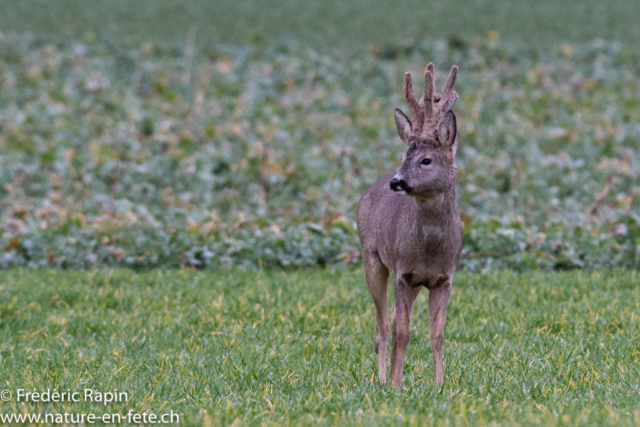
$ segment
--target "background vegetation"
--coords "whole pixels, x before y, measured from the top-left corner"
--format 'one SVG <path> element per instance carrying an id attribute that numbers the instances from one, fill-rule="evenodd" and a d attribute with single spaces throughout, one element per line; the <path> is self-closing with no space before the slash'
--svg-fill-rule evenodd
<path id="1" fill-rule="evenodd" d="M 456 37 L 338 51 L 316 50 L 287 42 L 266 42 L 259 39 L 250 44 L 198 50 L 192 37 L 186 45 L 167 46 L 150 42 L 134 47 L 89 32 L 79 39 L 55 43 L 41 36 L 4 34 L 0 40 L 0 210 L 0 267 L 45 266 L 68 268 L 119 265 L 135 268 L 192 266 L 200 268 L 230 265 L 285 268 L 359 262 L 358 243 L 354 220 L 359 197 L 376 179 L 397 168 L 404 147 L 395 133 L 392 111 L 405 103 L 400 94 L 402 75 L 407 69 L 419 74 L 428 59 L 436 62 L 441 78 L 453 62 L 462 69 L 457 87 L 461 97 L 454 107 L 459 119 L 458 198 L 464 223 L 464 249 L 460 267 L 474 271 L 506 267 L 519 270 L 618 267 L 637 268 L 640 264 L 639 168 L 640 100 L 638 51 L 620 42 L 594 41 L 545 49 L 520 49 L 502 41 L 495 31 L 476 43 Z"/>
<path id="2" fill-rule="evenodd" d="M 380 46 L 391 46 L 403 41 L 419 39 L 433 41 L 454 35 L 465 40 L 484 37 L 489 31 L 499 31 L 505 40 L 524 46 L 552 47 L 562 43 L 581 43 L 599 38 L 632 44 L 640 42 L 640 29 L 637 25 L 637 18 L 640 14 L 640 3 L 630 0 L 612 0 L 605 2 L 594 0 L 546 0 L 515 2 L 500 0 L 469 0 L 462 2 L 443 0 L 389 2 L 384 0 L 317 1 L 277 0 L 185 0 L 95 0 L 88 2 L 81 0 L 0 0 L 0 27 L 5 31 L 40 33 L 50 38 L 78 38 L 87 32 L 102 34 L 134 45 L 152 40 L 167 43 L 186 40 L 189 29 L 197 30 L 197 46 L 214 47 L 221 43 L 244 44 L 255 38 L 271 41 L 284 39 L 321 49 L 363 47 L 370 43 Z"/>

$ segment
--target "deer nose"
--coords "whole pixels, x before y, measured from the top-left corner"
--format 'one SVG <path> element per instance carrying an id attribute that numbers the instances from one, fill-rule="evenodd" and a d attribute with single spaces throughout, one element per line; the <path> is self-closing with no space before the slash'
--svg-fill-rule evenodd
<path id="1" fill-rule="evenodd" d="M 390 186 L 391 190 L 396 192 L 401 191 L 403 191 L 407 193 L 411 192 L 411 187 L 402 179 L 398 180 L 397 178 L 393 178 L 390 182 Z"/>

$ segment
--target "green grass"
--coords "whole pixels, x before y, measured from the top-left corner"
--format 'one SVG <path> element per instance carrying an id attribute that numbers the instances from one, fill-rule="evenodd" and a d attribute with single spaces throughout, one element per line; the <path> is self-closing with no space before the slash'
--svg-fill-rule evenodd
<path id="1" fill-rule="evenodd" d="M 195 29 L 197 42 L 202 46 L 212 46 L 221 42 L 242 43 L 257 37 L 270 40 L 289 36 L 302 43 L 324 48 L 340 46 L 361 47 L 371 43 L 379 45 L 393 44 L 404 39 L 437 40 L 453 34 L 468 41 L 475 37 L 486 37 L 487 31 L 498 30 L 505 39 L 531 46 L 540 45 L 551 46 L 566 42 L 584 42 L 598 37 L 632 43 L 640 42 L 640 28 L 636 22 L 640 12 L 640 3 L 632 0 L 613 0 L 605 2 L 596 0 L 546 0 L 519 2 L 491 0 L 476 0 L 461 2 L 445 0 L 389 2 L 384 0 L 367 1 L 363 0 L 346 1 L 336 0 L 314 1 L 284 0 L 239 1 L 233 0 L 135 0 L 56 0 L 0 0 L 0 27 L 3 31 L 32 32 L 49 36 L 63 35 L 77 37 L 87 32 L 112 34 L 135 42 L 152 40 L 165 42 L 184 41 L 191 29 Z"/>
<path id="2" fill-rule="evenodd" d="M 104 406 L 85 404 L 30 404 L 0 403 L 0 413 L 61 411 L 116 412 L 138 411 L 179 412 L 185 424 L 318 424 L 322 425 L 435 424 L 598 425 L 640 423 L 640 290 L 635 272 L 522 274 L 507 272 L 456 276 L 448 314 L 445 341 L 445 383 L 442 389 L 434 389 L 427 326 L 426 290 L 417 299 L 402 390 L 380 387 L 375 382 L 374 309 L 361 272 L 313 271 L 292 274 L 230 271 L 211 273 L 178 271 L 137 274 L 123 269 L 80 272 L 11 270 L 0 273 L 0 388 L 40 390 L 48 388 L 70 389 L 127 390 L 130 402 Z"/>

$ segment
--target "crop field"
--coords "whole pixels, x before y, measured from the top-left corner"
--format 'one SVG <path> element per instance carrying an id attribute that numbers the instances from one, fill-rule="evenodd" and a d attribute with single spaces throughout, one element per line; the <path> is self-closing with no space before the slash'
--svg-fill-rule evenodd
<path id="1" fill-rule="evenodd" d="M 0 0 L 0 32 L 39 33 L 49 38 L 80 38 L 87 33 L 103 34 L 110 39 L 123 41 L 133 45 L 151 41 L 167 43 L 184 42 L 192 31 L 197 32 L 196 43 L 202 47 L 212 47 L 221 43 L 239 45 L 258 39 L 266 41 L 287 40 L 321 49 L 334 48 L 362 48 L 371 43 L 381 46 L 397 44 L 416 39 L 433 41 L 453 35 L 467 41 L 484 37 L 489 31 L 498 31 L 504 39 L 522 46 L 553 47 L 563 43 L 581 43 L 599 38 L 631 44 L 640 43 L 640 29 L 636 23 L 640 12 L 640 3 L 633 0 L 612 0 L 604 2 L 595 0 L 545 0 L 518 2 L 499 0 L 469 0 L 461 3 L 448 0 L 406 0 L 398 3 L 381 0 L 352 0 L 347 2 L 338 0 L 310 1 L 288 0 L 188 0 L 94 0 L 90 2 L 82 0 Z"/>
<path id="2" fill-rule="evenodd" d="M 358 241 L 354 222 L 358 198 L 376 179 L 398 168 L 404 146 L 395 132 L 392 112 L 405 104 L 399 92 L 404 71 L 419 73 L 428 59 L 436 63 L 441 85 L 445 69 L 455 62 L 461 69 L 457 90 L 462 98 L 453 106 L 459 122 L 458 201 L 464 223 L 465 245 L 460 266 L 472 272 L 506 267 L 520 271 L 620 267 L 637 269 L 640 264 L 640 150 L 640 56 L 637 50 L 617 42 L 596 41 L 575 45 L 565 45 L 543 52 L 516 50 L 491 38 L 466 47 L 451 39 L 383 50 L 372 47 L 360 53 L 323 53 L 287 44 L 256 43 L 234 48 L 224 47 L 201 54 L 191 45 L 171 47 L 149 43 L 131 49 L 103 38 L 53 44 L 32 35 L 6 35 L 0 41 L 0 246 L 3 250 L 0 267 L 39 266 L 78 268 L 112 265 L 141 269 L 156 267 L 217 268 L 223 266 L 289 269 L 359 262 Z"/>
<path id="3" fill-rule="evenodd" d="M 185 271 L 136 273 L 126 270 L 75 272 L 13 270 L 0 273 L 0 341 L 1 389 L 90 389 L 127 391 L 129 402 L 107 405 L 83 403 L 35 404 L 0 403 L 0 413 L 93 412 L 178 412 L 183 424 L 324 425 L 428 424 L 585 425 L 638 425 L 640 421 L 640 295 L 636 272 L 515 274 L 507 272 L 456 276 L 446 326 L 444 352 L 445 381 L 442 389 L 434 388 L 429 344 L 426 291 L 417 298 L 402 390 L 377 386 L 377 360 L 374 351 L 374 308 L 361 271 L 314 271 L 295 273 L 230 271 L 217 273 Z"/>

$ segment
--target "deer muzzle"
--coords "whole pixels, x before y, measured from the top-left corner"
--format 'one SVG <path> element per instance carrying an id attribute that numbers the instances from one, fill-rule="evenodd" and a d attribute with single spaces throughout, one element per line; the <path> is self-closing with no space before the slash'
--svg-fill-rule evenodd
<path id="1" fill-rule="evenodd" d="M 390 181 L 390 187 L 392 191 L 399 195 L 405 195 L 411 193 L 412 189 L 406 182 L 404 179 L 399 179 L 395 177 Z"/>

